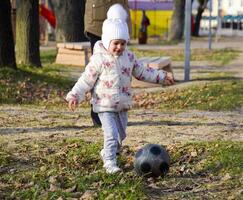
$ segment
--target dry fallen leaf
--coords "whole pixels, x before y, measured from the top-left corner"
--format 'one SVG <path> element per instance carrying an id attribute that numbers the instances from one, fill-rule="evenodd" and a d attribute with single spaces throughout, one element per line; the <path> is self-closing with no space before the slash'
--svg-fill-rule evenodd
<path id="1" fill-rule="evenodd" d="M 84 193 L 80 198 L 80 200 L 94 200 L 96 196 L 95 192 L 90 190 L 85 191 Z"/>

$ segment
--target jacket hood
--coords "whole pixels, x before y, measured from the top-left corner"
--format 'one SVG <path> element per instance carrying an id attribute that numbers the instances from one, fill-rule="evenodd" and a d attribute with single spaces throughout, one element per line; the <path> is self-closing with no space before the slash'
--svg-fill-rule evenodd
<path id="1" fill-rule="evenodd" d="M 97 41 L 94 46 L 93 52 L 94 56 L 96 54 L 109 54 L 109 52 L 105 49 L 101 40 L 99 41 Z"/>

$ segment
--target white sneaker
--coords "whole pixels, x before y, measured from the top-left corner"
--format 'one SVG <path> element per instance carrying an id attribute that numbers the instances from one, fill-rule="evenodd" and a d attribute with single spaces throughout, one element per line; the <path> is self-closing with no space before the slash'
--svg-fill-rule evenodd
<path id="1" fill-rule="evenodd" d="M 106 161 L 103 167 L 105 168 L 107 173 L 110 174 L 114 174 L 121 171 L 121 169 L 117 166 L 116 161 L 110 160 L 112 161 Z"/>

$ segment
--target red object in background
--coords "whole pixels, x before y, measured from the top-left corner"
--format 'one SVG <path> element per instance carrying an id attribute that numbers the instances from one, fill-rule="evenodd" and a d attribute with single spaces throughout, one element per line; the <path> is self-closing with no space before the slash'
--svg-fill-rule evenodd
<path id="1" fill-rule="evenodd" d="M 44 17 L 50 24 L 54 29 L 56 25 L 56 18 L 54 14 L 51 10 L 47 8 L 42 4 L 41 4 L 39 8 L 40 8 L 40 15 Z"/>

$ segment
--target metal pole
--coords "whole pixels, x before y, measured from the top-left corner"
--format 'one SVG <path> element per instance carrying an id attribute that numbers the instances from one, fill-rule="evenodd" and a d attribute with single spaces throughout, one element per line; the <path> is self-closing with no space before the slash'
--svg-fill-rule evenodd
<path id="1" fill-rule="evenodd" d="M 218 17 L 217 22 L 217 35 L 216 39 L 218 39 L 220 37 L 221 33 L 221 27 L 222 23 L 221 14 L 221 6 L 222 8 L 221 4 L 221 0 L 218 0 L 218 15 L 217 19 Z"/>
<path id="2" fill-rule="evenodd" d="M 185 81 L 189 81 L 190 79 L 190 50 L 191 32 L 191 0 L 186 0 L 185 11 L 185 58 L 184 75 L 184 79 Z"/>
<path id="3" fill-rule="evenodd" d="M 211 27 L 212 17 L 212 0 L 209 0 L 209 36 L 208 40 L 209 44 L 208 43 L 209 46 L 208 47 L 210 51 L 212 48 L 212 30 L 211 29 L 212 25 Z"/>

